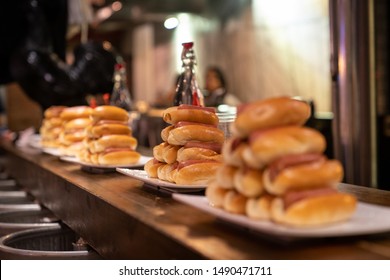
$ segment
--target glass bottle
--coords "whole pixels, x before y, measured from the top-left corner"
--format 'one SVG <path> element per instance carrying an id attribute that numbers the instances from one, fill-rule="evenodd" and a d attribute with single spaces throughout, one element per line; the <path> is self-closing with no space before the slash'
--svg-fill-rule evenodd
<path id="1" fill-rule="evenodd" d="M 131 111 L 132 109 L 132 102 L 129 90 L 127 85 L 126 70 L 125 65 L 122 63 L 117 63 L 115 66 L 114 72 L 113 79 L 114 84 L 110 99 L 110 105 L 116 106 L 124 109 L 127 111 Z"/>
<path id="2" fill-rule="evenodd" d="M 174 101 L 172 105 L 177 106 L 181 104 L 187 104 L 191 105 L 204 106 L 204 99 L 202 94 L 197 83 L 195 72 L 196 59 L 193 47 L 194 43 L 192 42 L 182 43 L 183 48 L 181 56 L 182 64 L 182 71 L 180 75 L 179 81 L 176 88 Z"/>

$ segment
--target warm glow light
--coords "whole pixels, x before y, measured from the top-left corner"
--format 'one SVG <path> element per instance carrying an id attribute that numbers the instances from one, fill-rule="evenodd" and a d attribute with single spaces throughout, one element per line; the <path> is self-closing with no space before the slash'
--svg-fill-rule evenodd
<path id="1" fill-rule="evenodd" d="M 167 29 L 172 29 L 176 28 L 179 24 L 179 20 L 175 17 L 169 17 L 171 18 L 167 18 L 164 23 L 164 27 Z"/>
<path id="2" fill-rule="evenodd" d="M 111 7 L 114 12 L 116 12 L 122 9 L 122 3 L 118 1 L 116 1 L 112 3 Z"/>
<path id="3" fill-rule="evenodd" d="M 99 21 L 103 21 L 110 17 L 112 15 L 112 11 L 110 7 L 105 7 L 98 10 L 96 17 Z"/>

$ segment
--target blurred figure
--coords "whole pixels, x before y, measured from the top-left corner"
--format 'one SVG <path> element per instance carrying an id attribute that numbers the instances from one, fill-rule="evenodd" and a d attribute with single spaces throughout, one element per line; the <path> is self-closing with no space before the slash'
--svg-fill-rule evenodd
<path id="1" fill-rule="evenodd" d="M 209 66 L 206 71 L 205 84 L 205 91 L 203 92 L 204 96 L 205 106 L 213 107 L 217 107 L 222 104 L 226 104 L 232 106 L 238 106 L 241 102 L 240 100 L 230 93 L 228 92 L 227 87 L 226 81 L 222 72 L 221 69 L 216 66 Z"/>
<path id="2" fill-rule="evenodd" d="M 86 104 L 85 95 L 112 91 L 112 77 L 114 66 L 116 62 L 116 56 L 101 43 L 89 43 L 80 45 L 74 52 L 75 61 L 71 66 L 65 63 L 66 36 L 68 16 L 68 0 L 18 0 L 16 1 L 3 1 L 0 10 L 0 37 L 2 41 L 0 48 L 0 84 L 7 84 L 13 82 L 18 83 L 26 94 L 44 109 L 52 105 L 66 105 L 70 106 Z"/>

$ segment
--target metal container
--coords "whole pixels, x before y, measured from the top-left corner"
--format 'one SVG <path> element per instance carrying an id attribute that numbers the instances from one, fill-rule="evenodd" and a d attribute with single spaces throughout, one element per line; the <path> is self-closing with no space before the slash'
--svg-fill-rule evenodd
<path id="1" fill-rule="evenodd" d="M 23 196 L 8 195 L 4 194 L 0 196 L 0 211 L 22 210 L 37 210 L 41 209 L 41 206 L 36 202 L 35 202 L 33 197 L 27 194 Z"/>
<path id="2" fill-rule="evenodd" d="M 24 230 L 32 228 L 51 227 L 55 227 L 59 225 L 59 219 L 53 215 L 53 213 L 47 209 L 43 209 L 39 210 L 28 210 L 12 211 L 0 212 L 0 236 L 12 233 L 17 231 Z"/>
<path id="3" fill-rule="evenodd" d="M 87 245 L 79 246 L 78 241 L 79 237 L 70 229 L 66 227 L 58 225 L 59 226 L 48 228 L 30 229 L 17 232 L 4 236 L 0 240 L 0 258 L 3 259 L 57 259 L 101 259 L 101 257 Z"/>

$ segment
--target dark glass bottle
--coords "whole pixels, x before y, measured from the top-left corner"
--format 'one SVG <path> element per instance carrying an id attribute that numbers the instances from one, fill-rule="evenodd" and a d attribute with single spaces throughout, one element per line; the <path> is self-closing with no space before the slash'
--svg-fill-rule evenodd
<path id="1" fill-rule="evenodd" d="M 187 104 L 191 105 L 204 106 L 204 100 L 203 95 L 200 90 L 196 78 L 195 71 L 196 59 L 193 47 L 194 43 L 192 42 L 182 43 L 183 48 L 181 56 L 182 64 L 182 71 L 176 89 L 173 104 L 175 106 L 182 104 Z"/>
<path id="2" fill-rule="evenodd" d="M 114 72 L 113 79 L 114 84 L 110 99 L 110 105 L 116 106 L 124 109 L 127 111 L 131 111 L 132 109 L 132 101 L 129 90 L 127 85 L 126 70 L 125 65 L 122 63 L 117 63 L 115 66 Z"/>

